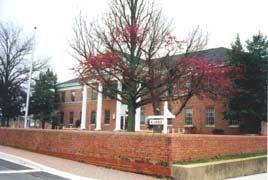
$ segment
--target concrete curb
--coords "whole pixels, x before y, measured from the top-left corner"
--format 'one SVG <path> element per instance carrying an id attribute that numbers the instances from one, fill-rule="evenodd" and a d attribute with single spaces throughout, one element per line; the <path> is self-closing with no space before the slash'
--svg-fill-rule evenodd
<path id="1" fill-rule="evenodd" d="M 267 172 L 267 156 L 257 156 L 259 157 L 254 157 L 239 159 L 212 162 L 208 163 L 204 163 L 189 165 L 172 165 L 172 168 L 171 172 L 172 176 L 173 177 L 177 180 L 181 179 L 186 180 L 198 180 L 202 179 L 211 180 L 220 180 L 228 178 L 231 178 L 256 174 L 263 173 Z"/>
<path id="2" fill-rule="evenodd" d="M 77 179 L 82 180 L 97 180 L 99 179 L 88 178 L 79 176 L 65 172 L 61 171 L 45 166 L 41 164 L 39 164 L 30 160 L 26 159 L 16 156 L 1 152 L 0 153 L 0 158 L 4 160 L 5 160 L 21 165 L 34 169 L 35 169 L 46 172 L 52 174 L 60 176 L 68 179 L 77 180 Z"/>

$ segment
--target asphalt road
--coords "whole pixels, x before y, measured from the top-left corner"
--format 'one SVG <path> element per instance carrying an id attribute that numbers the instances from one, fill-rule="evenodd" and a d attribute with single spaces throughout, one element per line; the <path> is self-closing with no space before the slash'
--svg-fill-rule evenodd
<path id="1" fill-rule="evenodd" d="M 43 166 L 39 164 L 33 164 L 33 162 L 28 161 L 24 160 L 20 160 L 17 156 L 15 159 L 10 156 L 0 152 L 0 180 L 65 180 L 69 179 L 78 180 L 98 180 L 96 179 L 90 178 L 86 178 L 79 176 L 75 176 L 72 174 L 67 173 L 69 174 L 64 173 L 61 171 L 56 171 L 47 167 Z M 259 174 L 247 176 L 228 179 L 229 180 L 267 180 L 267 173 L 262 173 L 264 174 Z M 133 176 L 133 174 L 129 176 L 124 176 L 124 178 L 116 178 L 119 179 L 126 180 L 130 179 L 134 179 L 132 178 L 128 178 Z M 89 167 L 83 168 L 88 172 L 89 168 Z M 53 161 L 49 163 L 55 163 L 55 161 Z M 103 170 L 101 172 L 105 173 Z M 134 178 L 136 179 L 141 179 L 139 178 Z M 149 179 L 147 178 L 142 178 L 145 179 Z"/>
<path id="2" fill-rule="evenodd" d="M 0 179 L 3 180 L 66 180 L 68 179 L 52 174 L 36 169 L 25 166 L 20 165 L 6 160 L 0 159 Z"/>

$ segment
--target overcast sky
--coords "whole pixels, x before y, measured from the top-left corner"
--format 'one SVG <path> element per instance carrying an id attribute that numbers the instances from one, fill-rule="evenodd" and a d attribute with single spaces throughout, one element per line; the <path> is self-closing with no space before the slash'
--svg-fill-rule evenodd
<path id="1" fill-rule="evenodd" d="M 60 82 L 73 78 L 75 76 L 70 69 L 77 63 L 68 53 L 69 50 L 68 41 L 72 39 L 72 28 L 73 20 L 80 10 L 90 18 L 95 18 L 107 10 L 107 4 L 110 0 L 0 0 L 0 20 L 13 23 L 23 28 L 25 33 L 33 33 L 34 26 L 37 26 L 36 47 L 36 56 L 46 56 L 51 57 L 50 63 L 57 75 Z M 242 42 L 250 38 L 260 30 L 264 35 L 268 36 L 268 20 L 267 22 L 268 13 L 267 9 L 268 5 L 268 0 L 155 0 L 157 5 L 161 7 L 168 18 L 173 19 L 174 33 L 179 39 L 183 39 L 192 29 L 198 25 L 206 32 L 210 33 L 208 48 L 221 47 L 225 47 L 230 48 L 230 44 L 239 32 Z"/>

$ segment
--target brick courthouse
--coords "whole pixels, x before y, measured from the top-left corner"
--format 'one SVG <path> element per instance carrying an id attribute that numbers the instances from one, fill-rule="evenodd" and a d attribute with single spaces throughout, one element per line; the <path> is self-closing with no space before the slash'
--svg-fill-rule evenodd
<path id="1" fill-rule="evenodd" d="M 74 127 L 77 120 L 81 120 L 81 128 L 91 130 L 102 130 L 106 131 L 121 130 L 125 130 L 127 126 L 127 106 L 115 100 L 110 98 L 104 94 L 99 93 L 91 88 L 81 85 L 78 78 L 58 84 L 59 100 L 59 106 L 58 123 L 66 127 Z M 222 113 L 225 109 L 222 101 L 205 98 L 201 98 L 193 96 L 188 102 L 181 114 L 178 115 L 175 119 L 169 120 L 168 128 L 170 132 L 187 133 L 196 133 L 211 134 L 216 129 L 220 129 L 224 130 L 224 134 L 240 134 L 239 121 L 232 121 L 224 119 Z M 153 115 L 152 105 L 149 104 L 136 110 L 135 127 L 135 131 L 146 130 L 148 127 L 147 116 Z M 217 48 L 215 49 L 211 49 L 204 51 L 207 60 L 210 61 L 221 59 L 226 60 L 228 49 L 222 48 Z M 105 92 L 109 90 L 100 84 L 98 84 L 98 89 Z M 179 106 L 175 102 L 172 107 Z M 122 88 L 120 84 L 118 84 L 118 88 Z"/>

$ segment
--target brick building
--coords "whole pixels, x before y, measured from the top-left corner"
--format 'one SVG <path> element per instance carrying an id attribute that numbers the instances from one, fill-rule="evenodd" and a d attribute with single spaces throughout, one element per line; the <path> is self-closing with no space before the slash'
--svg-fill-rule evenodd
<path id="1" fill-rule="evenodd" d="M 127 126 L 127 106 L 98 92 L 92 88 L 80 85 L 78 77 L 77 78 L 58 84 L 59 98 L 59 119 L 58 123 L 63 125 L 66 127 L 74 127 L 77 120 L 81 120 L 85 122 L 81 124 L 81 129 L 98 130 L 124 130 Z M 182 113 L 177 116 L 176 118 L 169 121 L 168 126 L 169 131 L 185 133 L 198 133 L 211 134 L 214 129 L 223 129 L 225 134 L 240 134 L 239 121 L 231 121 L 223 119 L 222 113 L 224 109 L 223 101 L 218 101 L 206 98 L 199 98 L 195 96 L 189 100 Z M 147 117 L 153 114 L 152 104 L 148 104 L 148 105 L 138 108 L 136 112 L 135 129 L 136 131 L 148 129 Z M 213 61 L 213 59 L 226 59 L 228 49 L 224 48 L 218 48 L 214 49 L 205 50 L 206 59 L 209 61 Z M 102 91 L 103 89 L 100 83 L 97 88 Z M 171 106 L 175 108 L 179 105 L 175 103 Z"/>

